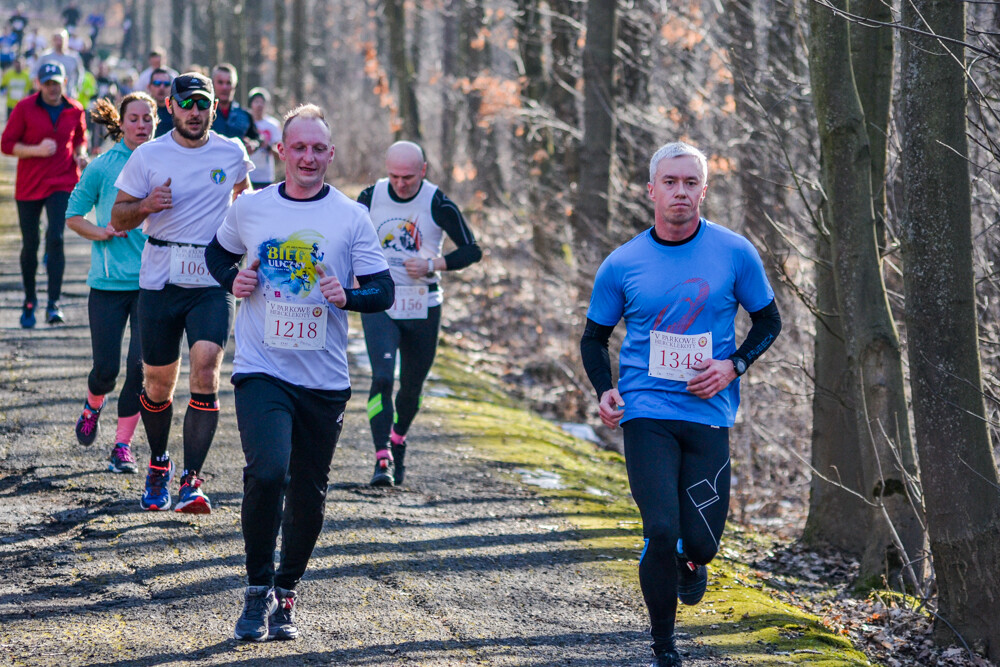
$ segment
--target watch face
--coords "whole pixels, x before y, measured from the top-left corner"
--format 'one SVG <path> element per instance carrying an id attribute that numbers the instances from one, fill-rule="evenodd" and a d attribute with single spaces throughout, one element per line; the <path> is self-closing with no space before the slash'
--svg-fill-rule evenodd
<path id="1" fill-rule="evenodd" d="M 741 359 L 735 358 L 732 360 L 734 365 L 734 369 L 737 375 L 741 375 L 745 373 L 747 367 L 746 362 Z"/>

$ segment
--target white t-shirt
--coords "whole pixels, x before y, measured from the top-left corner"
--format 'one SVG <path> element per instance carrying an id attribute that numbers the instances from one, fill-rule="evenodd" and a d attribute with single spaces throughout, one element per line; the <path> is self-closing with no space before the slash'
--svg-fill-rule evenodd
<path id="1" fill-rule="evenodd" d="M 274 156 L 271 147 L 281 139 L 281 127 L 279 121 L 271 116 L 265 116 L 260 120 L 255 120 L 255 124 L 261 139 L 261 145 L 251 156 L 255 168 L 252 179 L 254 183 L 272 183 L 275 178 L 275 165 Z"/>
<path id="2" fill-rule="evenodd" d="M 263 373 L 296 385 L 313 389 L 342 390 L 350 387 L 347 354 L 348 317 L 346 312 L 327 302 L 319 290 L 316 264 L 322 265 L 327 276 L 335 274 L 342 285 L 350 287 L 355 276 L 373 274 L 389 269 L 372 228 L 366 208 L 333 188 L 321 200 L 304 202 L 288 200 L 280 195 L 278 184 L 238 198 L 217 233 L 218 242 L 229 252 L 247 255 L 247 265 L 259 258 L 258 285 L 253 294 L 242 301 L 235 322 L 236 351 L 233 365 L 234 373 Z M 321 349 L 287 349 L 266 345 L 265 322 L 273 307 L 267 303 L 297 306 L 314 304 L 326 308 L 326 337 Z"/>
<path id="3" fill-rule="evenodd" d="M 432 200 L 439 187 L 425 180 L 417 195 L 410 200 L 402 203 L 393 200 L 388 192 L 389 179 L 381 179 L 376 182 L 372 195 L 370 214 L 379 241 L 389 266 L 394 283 L 398 286 L 430 285 L 437 282 L 437 276 L 414 278 L 410 277 L 403 265 L 408 258 L 432 259 L 440 255 L 445 231 L 433 221 L 431 208 Z M 442 291 L 438 290 L 428 294 L 428 306 L 441 305 L 443 298 Z"/>
<path id="4" fill-rule="evenodd" d="M 243 181 L 253 166 L 242 143 L 210 132 L 208 142 L 199 148 L 185 148 L 173 139 L 174 131 L 141 145 L 134 151 L 118 176 L 115 185 L 118 189 L 136 198 L 144 198 L 156 187 L 170 180 L 173 207 L 146 217 L 142 230 L 150 237 L 169 242 L 207 246 L 214 236 L 231 205 L 233 186 Z M 140 288 L 154 290 L 162 289 L 169 279 L 171 248 L 147 243 L 143 252 L 140 273 Z"/>

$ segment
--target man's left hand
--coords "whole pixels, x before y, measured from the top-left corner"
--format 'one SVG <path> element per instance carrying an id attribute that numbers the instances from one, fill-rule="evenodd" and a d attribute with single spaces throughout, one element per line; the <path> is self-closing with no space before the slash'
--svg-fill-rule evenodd
<path id="1" fill-rule="evenodd" d="M 416 279 L 425 277 L 429 272 L 429 263 L 427 258 L 411 258 L 404 260 L 404 268 L 406 269 L 408 277 Z"/>
<path id="2" fill-rule="evenodd" d="M 699 363 L 693 367 L 701 372 L 687 383 L 687 390 L 698 397 L 704 399 L 710 399 L 725 388 L 737 377 L 732 361 L 728 359 L 717 360 L 711 359 Z"/>

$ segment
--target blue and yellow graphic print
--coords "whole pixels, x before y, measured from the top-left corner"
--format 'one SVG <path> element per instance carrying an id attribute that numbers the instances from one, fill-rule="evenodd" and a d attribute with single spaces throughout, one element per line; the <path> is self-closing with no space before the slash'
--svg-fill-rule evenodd
<path id="1" fill-rule="evenodd" d="M 324 259 L 324 253 L 319 249 L 325 239 L 320 233 L 313 230 L 301 230 L 284 239 L 268 239 L 258 246 L 258 256 L 260 263 L 258 273 L 261 277 L 264 291 L 268 299 L 300 300 L 305 298 L 318 283 L 316 267 Z"/>

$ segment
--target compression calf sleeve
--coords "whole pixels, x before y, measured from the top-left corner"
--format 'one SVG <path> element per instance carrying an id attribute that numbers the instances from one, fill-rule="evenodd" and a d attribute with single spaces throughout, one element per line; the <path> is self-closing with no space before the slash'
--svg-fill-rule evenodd
<path id="1" fill-rule="evenodd" d="M 162 459 L 166 455 L 171 422 L 173 413 L 172 400 L 168 400 L 158 403 L 151 401 L 144 390 L 140 395 L 140 412 L 150 448 L 152 459 Z"/>
<path id="2" fill-rule="evenodd" d="M 183 433 L 184 437 L 184 462 L 185 472 L 200 472 L 215 434 L 219 419 L 219 404 L 217 394 L 206 394 L 192 393 L 185 416 Z"/>

